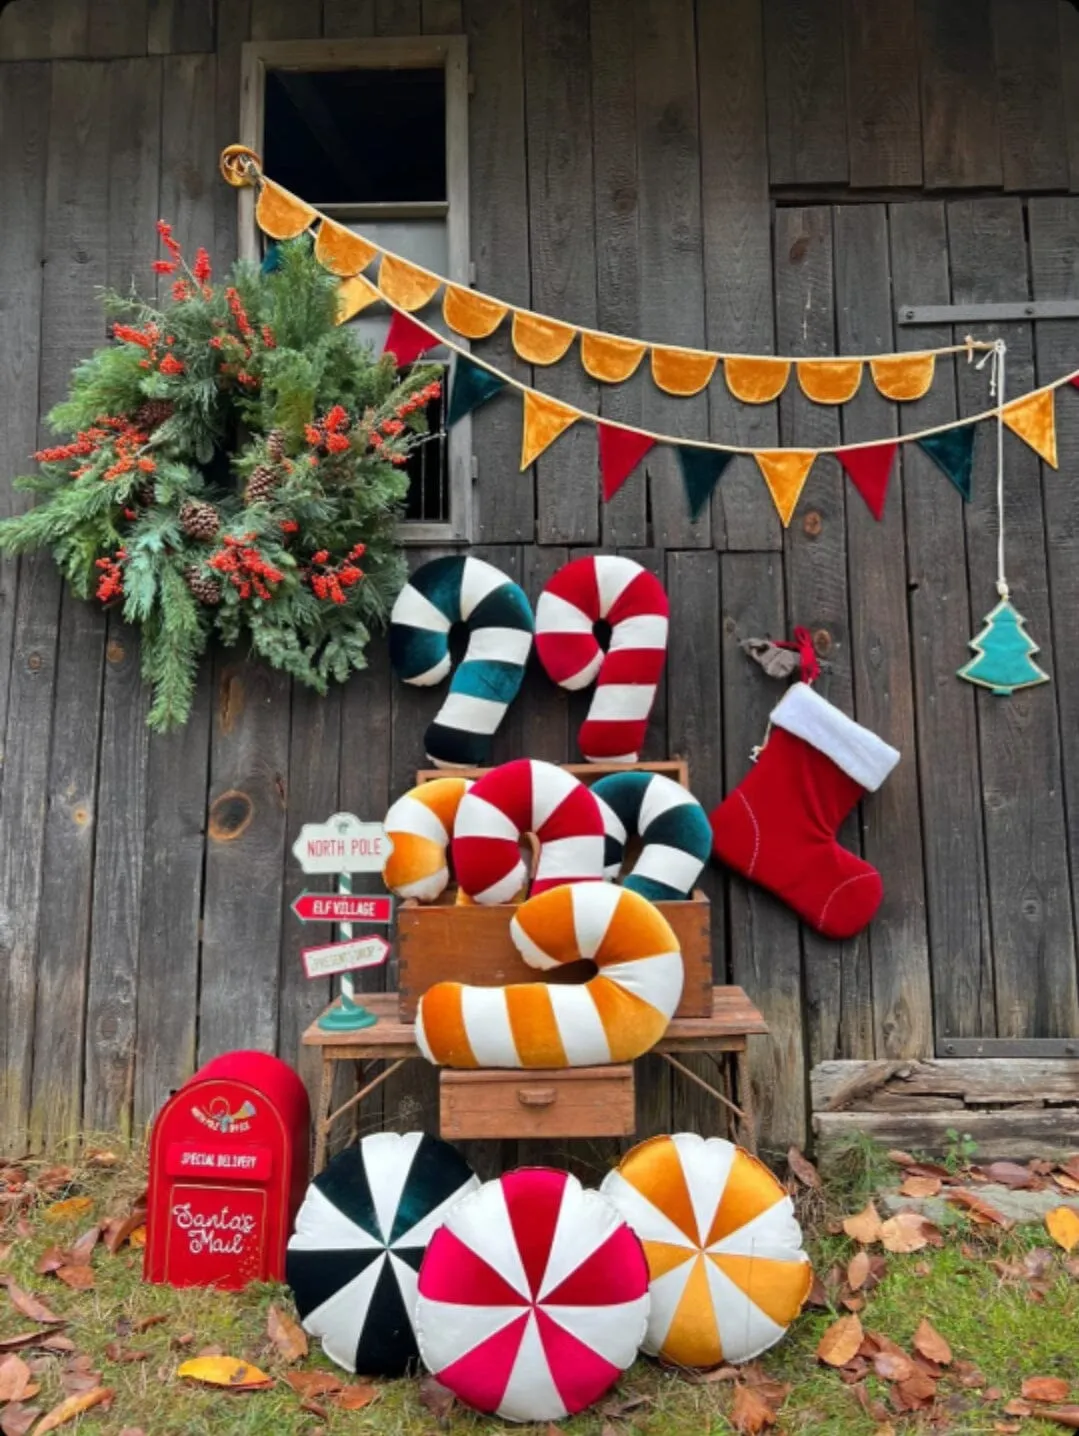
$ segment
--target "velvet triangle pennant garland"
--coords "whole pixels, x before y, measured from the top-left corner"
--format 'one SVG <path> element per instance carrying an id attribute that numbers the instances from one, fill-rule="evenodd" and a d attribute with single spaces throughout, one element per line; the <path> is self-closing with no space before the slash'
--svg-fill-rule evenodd
<path id="1" fill-rule="evenodd" d="M 783 450 L 755 452 L 754 456 L 768 487 L 784 527 L 788 526 L 799 498 L 817 454 L 815 450 L 805 451 L 789 449 Z"/>
<path id="2" fill-rule="evenodd" d="M 686 446 L 677 448 L 676 452 L 692 519 L 696 520 L 708 506 L 714 489 L 733 456 L 728 452 Z"/>
<path id="3" fill-rule="evenodd" d="M 578 411 L 534 390 L 526 389 L 523 396 L 523 427 L 520 469 L 525 470 L 543 453 L 545 449 L 580 417 Z"/>
<path id="4" fill-rule="evenodd" d="M 383 352 L 394 354 L 398 368 L 403 368 L 413 363 L 424 354 L 441 343 L 441 336 L 400 311 L 395 311 L 388 330 Z"/>
<path id="5" fill-rule="evenodd" d="M 455 367 L 447 417 L 448 427 L 453 425 L 505 388 L 506 382 L 502 377 L 464 357 L 459 355 Z"/>
<path id="6" fill-rule="evenodd" d="M 968 425 L 917 439 L 917 444 L 937 465 L 953 483 L 966 502 L 971 500 L 975 425 Z"/>
<path id="7" fill-rule="evenodd" d="M 609 502 L 643 458 L 655 446 L 655 440 L 650 436 L 615 424 L 599 423 L 598 428 L 599 463 L 604 501 Z"/>
<path id="8" fill-rule="evenodd" d="M 1054 468 L 1058 467 L 1055 413 L 1055 391 L 1043 390 L 1007 404 L 1000 414 L 1005 425 L 1028 444 L 1044 461 Z"/>
<path id="9" fill-rule="evenodd" d="M 889 481 L 898 444 L 895 440 L 884 444 L 838 451 L 837 456 L 850 479 L 876 520 L 880 521 L 883 515 Z"/>

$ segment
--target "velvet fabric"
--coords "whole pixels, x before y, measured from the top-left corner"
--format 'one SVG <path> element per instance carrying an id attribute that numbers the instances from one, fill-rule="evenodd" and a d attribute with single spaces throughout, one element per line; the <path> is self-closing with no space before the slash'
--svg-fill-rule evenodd
<path id="1" fill-rule="evenodd" d="M 697 520 L 707 507 L 715 487 L 734 455 L 727 452 L 684 446 L 679 446 L 676 452 L 682 475 L 684 487 L 692 519 Z"/>
<path id="2" fill-rule="evenodd" d="M 749 1361 L 780 1340 L 799 1313 L 812 1285 L 812 1274 L 789 1196 L 762 1162 L 724 1140 L 685 1133 L 655 1137 L 632 1149 L 600 1187 L 641 1239 L 649 1268 L 651 1309 L 643 1350 L 682 1367 L 702 1368 Z"/>
<path id="3" fill-rule="evenodd" d="M 601 335 L 586 331 L 580 334 L 580 356 L 582 365 L 590 376 L 604 383 L 620 383 L 630 378 L 636 371 L 647 348 L 643 342 Z"/>
<path id="4" fill-rule="evenodd" d="M 378 252 L 377 248 L 367 240 L 329 218 L 322 218 L 315 241 L 314 255 L 326 270 L 342 278 L 349 278 L 360 274 L 373 260 Z"/>
<path id="5" fill-rule="evenodd" d="M 574 326 L 540 316 L 515 310 L 512 325 L 512 341 L 518 356 L 527 362 L 543 365 L 553 364 L 564 356 L 577 333 Z"/>
<path id="6" fill-rule="evenodd" d="M 1023 619 L 1008 599 L 1003 599 L 987 616 L 984 629 L 969 643 L 976 656 L 958 670 L 957 676 L 984 688 L 999 696 L 1009 696 L 1016 690 L 1049 682 L 1049 677 L 1032 659 L 1039 649 L 1026 632 Z"/>
<path id="7" fill-rule="evenodd" d="M 457 333 L 473 340 L 485 339 L 496 331 L 508 311 L 508 306 L 468 289 L 448 283 L 443 296 L 443 316 L 447 325 Z"/>
<path id="8" fill-rule="evenodd" d="M 972 494 L 973 461 L 976 427 L 972 424 L 927 436 L 916 441 L 918 445 L 936 464 L 954 485 L 966 502 L 970 502 Z"/>
<path id="9" fill-rule="evenodd" d="M 852 482 L 876 520 L 880 521 L 883 515 L 889 481 L 898 445 L 895 441 L 867 447 L 837 451 L 837 457 Z"/>
<path id="10" fill-rule="evenodd" d="M 623 886 L 654 902 L 683 900 L 692 896 L 693 888 L 711 852 L 712 834 L 704 809 L 688 789 L 661 774 L 626 772 L 606 775 L 593 784 L 591 790 L 601 805 L 606 830 L 605 869 L 608 878 L 619 879 L 629 837 L 640 837 L 642 846 L 632 871 L 623 879 Z"/>
<path id="11" fill-rule="evenodd" d="M 756 452 L 754 456 L 768 487 L 784 528 L 788 526 L 801 493 L 817 455 L 815 451 L 802 451 L 790 449 Z"/>
<path id="12" fill-rule="evenodd" d="M 316 210 L 272 181 L 264 178 L 256 206 L 256 221 L 262 232 L 272 239 L 281 241 L 296 238 L 307 230 L 318 217 Z"/>
<path id="13" fill-rule="evenodd" d="M 396 308 L 410 312 L 423 308 L 436 294 L 442 282 L 440 278 L 429 274 L 404 260 L 388 254 L 384 254 L 378 270 L 378 288 Z"/>
<path id="14" fill-rule="evenodd" d="M 1058 468 L 1055 404 L 1055 391 L 1050 389 L 1037 392 L 1006 405 L 1002 411 L 1002 418 L 1005 425 L 1034 449 L 1041 459 L 1054 468 Z"/>
<path id="15" fill-rule="evenodd" d="M 706 387 L 713 376 L 718 360 L 716 355 L 669 347 L 653 346 L 651 353 L 651 368 L 654 381 L 659 388 L 672 395 L 683 397 L 694 395 Z"/>
<path id="16" fill-rule="evenodd" d="M 727 356 L 724 361 L 726 383 L 731 393 L 742 402 L 756 404 L 771 402 L 783 391 L 789 379 L 790 363 L 785 359 Z"/>
<path id="17" fill-rule="evenodd" d="M 403 368 L 413 363 L 424 354 L 441 344 L 440 336 L 406 314 L 395 311 L 389 326 L 383 352 L 393 354 L 398 367 Z"/>
<path id="18" fill-rule="evenodd" d="M 819 404 L 834 405 L 848 402 L 858 390 L 862 377 L 862 362 L 858 360 L 831 359 L 827 360 L 799 360 L 796 367 L 800 386 L 806 397 Z"/>
<path id="19" fill-rule="evenodd" d="M 464 778 L 448 777 L 419 784 L 392 804 L 382 824 L 393 845 L 393 850 L 382 871 L 382 881 L 399 898 L 414 898 L 423 902 L 432 902 L 445 890 L 449 879 L 448 849 L 460 800 L 473 784 Z"/>
<path id="20" fill-rule="evenodd" d="M 888 399 L 904 402 L 916 400 L 924 396 L 932 385 L 935 372 L 935 354 L 918 354 L 906 355 L 899 354 L 870 360 L 870 370 L 878 391 Z"/>
<path id="21" fill-rule="evenodd" d="M 506 381 L 496 374 L 462 355 L 458 355 L 454 367 L 446 424 L 450 427 L 504 389 Z"/>
<path id="22" fill-rule="evenodd" d="M 530 389 L 523 392 L 523 424 L 520 469 L 524 471 L 567 429 L 575 423 L 579 417 L 577 412 L 556 400 Z"/>
<path id="23" fill-rule="evenodd" d="M 652 437 L 614 424 L 600 423 L 598 427 L 598 448 L 603 498 L 608 503 L 639 463 L 656 444 Z"/>
<path id="24" fill-rule="evenodd" d="M 343 324 L 360 313 L 381 297 L 375 285 L 365 276 L 361 274 L 344 279 L 338 287 L 338 324 Z"/>

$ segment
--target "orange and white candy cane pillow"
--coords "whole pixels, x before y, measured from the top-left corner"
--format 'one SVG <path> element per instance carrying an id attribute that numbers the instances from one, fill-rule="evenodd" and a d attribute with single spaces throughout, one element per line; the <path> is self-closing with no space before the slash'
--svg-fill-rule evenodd
<path id="1" fill-rule="evenodd" d="M 812 1285 L 812 1271 L 789 1195 L 761 1161 L 725 1140 L 684 1133 L 653 1138 L 632 1149 L 600 1187 L 642 1241 L 650 1273 L 651 1309 L 644 1350 L 681 1366 L 702 1368 L 749 1361 L 778 1342 L 800 1312 Z"/>
<path id="2" fill-rule="evenodd" d="M 393 850 L 383 869 L 382 876 L 384 884 L 401 899 L 414 898 L 422 902 L 435 902 L 449 882 L 448 850 L 459 803 L 473 784 L 467 779 L 447 777 L 420 784 L 395 801 L 387 812 L 383 825 L 393 844 Z"/>

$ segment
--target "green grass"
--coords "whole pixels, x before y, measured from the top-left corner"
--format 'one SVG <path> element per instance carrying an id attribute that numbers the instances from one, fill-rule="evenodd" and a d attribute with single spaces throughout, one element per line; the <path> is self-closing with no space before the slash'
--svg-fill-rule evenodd
<path id="1" fill-rule="evenodd" d="M 89 1413 L 77 1428 L 87 1436 L 135 1427 L 152 1436 L 334 1436 L 434 1436 L 440 1425 L 420 1403 L 417 1381 L 383 1383 L 378 1401 L 359 1413 L 330 1410 L 327 1421 L 301 1410 L 298 1396 L 280 1379 L 272 1390 L 229 1394 L 179 1381 L 175 1368 L 202 1347 L 214 1344 L 280 1378 L 286 1369 L 266 1339 L 267 1309 L 274 1299 L 288 1308 L 287 1292 L 262 1285 L 239 1295 L 148 1286 L 141 1281 L 141 1252 L 125 1249 L 115 1257 L 99 1247 L 94 1259 L 95 1290 L 72 1292 L 52 1276 L 36 1276 L 34 1267 L 45 1246 L 73 1241 L 93 1220 L 85 1215 L 70 1225 L 48 1223 L 40 1207 L 25 1214 L 31 1232 L 17 1238 L 13 1214 L 0 1224 L 0 1244 L 15 1243 L 2 1268 L 21 1286 L 34 1291 L 67 1320 L 66 1333 L 117 1393 L 111 1411 Z M 973 1362 L 1002 1394 L 996 1399 L 943 1382 L 937 1407 L 948 1419 L 931 1428 L 925 1418 L 891 1416 L 897 1432 L 941 1430 L 961 1436 L 993 1432 L 1005 1401 L 1018 1395 L 1024 1377 L 1054 1375 L 1073 1381 L 1079 1400 L 1079 1283 L 1068 1275 L 1061 1252 L 1055 1257 L 1043 1301 L 1033 1302 L 1023 1286 L 1005 1286 L 990 1259 L 1013 1259 L 1032 1246 L 1050 1244 L 1038 1227 L 1002 1235 L 957 1218 L 942 1249 L 888 1257 L 887 1274 L 861 1314 L 864 1325 L 907 1347 L 920 1320 L 926 1316 L 951 1344 L 955 1357 Z M 733 1430 L 727 1418 L 733 1394 L 732 1383 L 697 1384 L 643 1360 L 621 1382 L 611 1402 L 647 1397 L 622 1419 L 597 1411 L 564 1423 L 568 1436 L 719 1436 Z M 776 1428 L 788 1435 L 871 1436 L 879 1429 L 838 1374 L 816 1362 L 815 1347 L 836 1313 L 810 1310 L 761 1364 L 769 1376 L 793 1385 Z M 108 1172 L 79 1173 L 77 1185 L 95 1200 L 94 1218 L 125 1212 L 143 1179 L 137 1161 Z M 864 1204 L 866 1183 L 880 1176 L 879 1157 L 867 1150 L 855 1154 L 829 1185 L 831 1218 Z M 827 1234 L 827 1217 L 817 1204 L 822 1233 L 809 1240 L 818 1272 L 847 1260 L 856 1248 L 844 1237 Z M 442 1429 L 450 1436 L 515 1429 L 457 1410 Z M 49 1358 L 36 1404 L 48 1410 L 62 1398 L 60 1358 Z M 0 1293 L 0 1338 L 30 1329 Z M 108 1360 L 105 1347 L 119 1340 L 122 1346 L 149 1353 L 145 1361 L 127 1364 Z M 118 1336 L 118 1321 L 136 1322 L 159 1313 L 168 1319 L 142 1334 Z M 1033 1419 L 1023 1422 L 1023 1436 L 1037 1436 L 1062 1429 Z M 870 1376 L 869 1395 L 887 1403 L 887 1385 Z M 190 1333 L 194 1339 L 178 1350 L 175 1339 Z M 319 1354 L 304 1365 L 330 1367 Z"/>

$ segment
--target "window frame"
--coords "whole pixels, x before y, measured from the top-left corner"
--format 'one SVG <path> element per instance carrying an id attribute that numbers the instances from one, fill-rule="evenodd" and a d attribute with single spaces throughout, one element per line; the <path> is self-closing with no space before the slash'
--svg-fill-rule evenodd
<path id="1" fill-rule="evenodd" d="M 322 70 L 444 68 L 445 74 L 446 136 L 446 229 L 448 264 L 447 279 L 466 288 L 472 285 L 469 215 L 469 156 L 468 133 L 469 80 L 466 38 L 462 34 L 349 40 L 251 41 L 243 44 L 240 107 L 240 142 L 261 155 L 263 147 L 266 72 L 272 70 L 315 72 Z M 404 544 L 467 544 L 473 540 L 473 461 L 471 416 L 465 416 L 447 433 L 446 450 L 449 473 L 449 522 L 401 521 L 397 538 Z M 239 211 L 238 244 L 240 258 L 259 261 L 260 239 L 255 217 L 255 193 L 250 188 L 237 191 Z M 442 205 L 354 205 L 342 206 L 353 220 L 382 217 L 402 218 L 441 209 Z M 464 349 L 470 348 L 466 340 L 455 335 L 454 342 Z"/>

